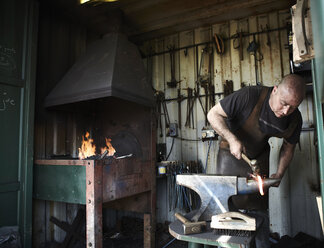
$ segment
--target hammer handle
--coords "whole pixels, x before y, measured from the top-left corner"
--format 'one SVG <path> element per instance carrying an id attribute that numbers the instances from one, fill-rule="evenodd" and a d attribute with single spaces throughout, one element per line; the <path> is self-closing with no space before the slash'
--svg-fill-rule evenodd
<path id="1" fill-rule="evenodd" d="M 179 213 L 175 213 L 175 217 L 179 220 L 184 224 L 187 223 L 191 223 L 191 221 L 190 221 L 180 214 Z"/>
<path id="2" fill-rule="evenodd" d="M 244 161 L 245 160 L 251 167 L 251 161 L 243 152 L 241 155 Z"/>

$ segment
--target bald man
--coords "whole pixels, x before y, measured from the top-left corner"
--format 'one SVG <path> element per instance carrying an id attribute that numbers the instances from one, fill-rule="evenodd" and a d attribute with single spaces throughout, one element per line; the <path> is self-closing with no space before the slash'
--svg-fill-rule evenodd
<path id="1" fill-rule="evenodd" d="M 269 158 L 270 148 L 268 142 L 269 137 L 276 137 L 283 138 L 283 143 L 280 150 L 279 159 L 276 173 L 270 176 L 274 178 L 282 178 L 293 156 L 296 144 L 299 140 L 302 124 L 302 118 L 298 107 L 303 100 L 305 95 L 305 82 L 299 75 L 291 74 L 284 77 L 279 85 L 273 87 L 253 86 L 245 87 L 224 98 L 210 110 L 207 117 L 212 127 L 222 138 L 220 142 L 220 147 L 217 160 L 216 173 L 220 175 L 237 176 L 245 177 L 252 172 L 247 163 L 241 159 L 243 151 L 250 159 L 257 159 L 260 169 L 260 174 L 269 177 Z M 248 195 L 232 196 L 229 203 L 231 210 L 243 209 L 250 210 L 266 210 L 268 207 L 268 197 L 257 194 Z M 269 246 L 263 244 L 263 248 Z"/>

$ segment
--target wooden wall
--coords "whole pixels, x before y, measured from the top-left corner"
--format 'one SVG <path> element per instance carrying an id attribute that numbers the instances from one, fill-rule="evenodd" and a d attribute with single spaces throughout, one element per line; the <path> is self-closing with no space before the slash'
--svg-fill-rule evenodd
<path id="1" fill-rule="evenodd" d="M 207 77 L 211 76 L 216 93 L 223 92 L 225 80 L 233 80 L 234 90 L 238 90 L 243 82 L 246 85 L 256 85 L 256 80 L 254 55 L 247 52 L 248 45 L 253 39 L 253 35 L 243 38 L 243 60 L 240 59 L 239 50 L 234 48 L 233 39 L 227 39 L 234 36 L 237 32 L 252 33 L 284 27 L 290 22 L 290 10 L 275 12 L 203 27 L 148 41 L 140 49 L 147 54 L 151 52 L 160 54 L 145 59 L 148 71 L 148 75 L 152 74 L 152 84 L 156 90 L 164 92 L 166 98 L 177 98 L 177 89 L 181 89 L 182 96 L 187 96 L 186 87 L 196 88 L 197 72 L 201 59 L 201 51 L 206 45 L 179 50 L 175 54 L 175 74 L 177 81 L 180 81 L 177 88 L 170 88 L 167 84 L 171 79 L 169 47 L 181 48 L 206 42 L 212 41 L 215 33 L 221 35 L 225 40 L 225 53 L 221 55 L 216 53 L 214 43 L 213 48 L 212 70 L 209 71 L 208 55 L 204 57 L 201 73 Z M 318 173 L 314 142 L 314 132 L 302 132 L 300 145 L 302 149 L 297 148 L 295 157 L 288 172 L 279 188 L 270 190 L 270 219 L 272 231 L 277 232 L 281 235 L 294 235 L 301 231 L 320 237 L 321 235 L 319 218 L 315 200 L 316 192 L 310 186 L 310 182 L 318 186 Z M 174 145 L 168 160 L 176 160 L 187 161 L 192 160 L 201 161 L 202 165 L 207 167 L 207 173 L 215 173 L 218 142 L 201 142 L 201 131 L 205 124 L 205 118 L 199 100 L 195 101 L 194 110 L 195 128 L 185 127 L 187 104 L 187 100 L 182 100 L 181 105 L 181 119 L 182 125 L 179 129 L 179 137 L 175 138 Z M 284 29 L 255 35 L 255 41 L 260 44 L 259 52 L 263 55 L 263 59 L 257 62 L 257 80 L 267 87 L 278 84 L 283 76 L 290 73 L 290 67 L 287 30 Z M 157 186 L 157 221 L 172 220 L 177 209 L 169 211 L 168 207 L 167 181 L 159 180 Z M 305 123 L 313 123 L 313 112 L 312 97 L 310 94 L 300 107 Z M 273 137 L 269 142 L 273 149 L 271 153 L 271 172 L 276 170 L 278 156 L 281 140 Z M 165 116 L 162 110 L 163 137 L 158 129 L 157 143 L 166 143 L 168 155 L 174 138 L 167 136 L 164 121 Z M 177 101 L 168 101 L 167 106 L 171 123 L 179 123 Z M 205 106 L 205 100 L 202 96 L 201 101 Z M 210 151 L 207 158 L 207 152 L 210 146 Z M 201 95 L 205 90 L 201 89 Z M 217 102 L 220 97 L 216 97 Z"/>
<path id="2" fill-rule="evenodd" d="M 35 119 L 34 159 L 48 158 L 54 154 L 66 154 L 70 148 L 65 139 L 65 133 L 69 128 L 73 134 L 72 116 L 67 116 L 58 115 L 54 112 L 51 112 L 44 109 L 44 99 L 50 91 L 72 65 L 81 53 L 85 51 L 87 33 L 85 28 L 63 17 L 53 9 L 48 8 L 43 2 L 40 6 L 38 43 L 38 59 L 37 66 Z M 50 216 L 54 216 L 59 219 L 71 223 L 76 215 L 76 211 L 80 206 L 73 204 L 69 204 L 39 200 L 33 199 L 33 247 L 44 247 L 44 244 L 53 240 L 60 241 L 64 241 L 65 233 L 49 221 Z M 66 129 L 66 123 L 69 123 Z"/>

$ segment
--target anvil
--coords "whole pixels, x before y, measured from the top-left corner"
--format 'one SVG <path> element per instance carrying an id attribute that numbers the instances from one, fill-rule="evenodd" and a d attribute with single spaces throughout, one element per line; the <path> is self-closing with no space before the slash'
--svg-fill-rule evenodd
<path id="1" fill-rule="evenodd" d="M 253 180 L 249 180 L 245 177 L 229 176 L 222 176 L 199 174 L 180 174 L 182 175 L 177 175 L 176 180 L 177 184 L 187 187 L 195 191 L 199 196 L 201 200 L 201 204 L 199 209 L 191 219 L 192 221 L 205 220 L 210 220 L 211 216 L 229 211 L 228 204 L 228 200 L 232 195 L 236 195 L 249 194 L 259 192 L 259 186 L 257 181 Z M 274 185 L 280 181 L 280 179 L 272 179 L 268 178 L 263 180 L 263 188 L 266 189 Z"/>

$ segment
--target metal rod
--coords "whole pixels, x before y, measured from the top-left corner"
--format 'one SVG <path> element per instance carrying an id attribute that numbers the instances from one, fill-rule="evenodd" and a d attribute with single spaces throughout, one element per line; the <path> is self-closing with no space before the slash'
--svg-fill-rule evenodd
<path id="1" fill-rule="evenodd" d="M 196 97 L 197 96 L 190 96 L 192 97 L 185 96 L 181 97 L 182 100 L 189 99 L 194 99 L 200 97 L 211 96 L 215 96 L 225 94 L 222 92 L 218 92 L 220 93 L 210 94 L 204 95 L 200 95 Z M 178 100 L 178 96 L 177 98 L 168 98 L 161 101 L 165 102 Z"/>
<path id="2" fill-rule="evenodd" d="M 242 37 L 246 37 L 260 34 L 272 32 L 277 31 L 284 30 L 290 28 L 287 26 L 283 26 L 285 27 L 281 27 L 274 29 L 264 30 L 257 32 L 242 34 Z M 207 41 L 209 42 L 204 42 L 196 44 L 178 48 L 176 48 L 173 50 L 174 52 L 182 50 L 186 50 L 190 48 L 193 48 L 198 47 L 204 45 L 212 44 L 215 41 Z M 170 52 L 169 49 L 168 51 L 164 51 L 150 54 L 145 56 L 142 56 L 142 58 L 146 58 L 156 56 L 165 54 Z M 225 41 L 227 40 L 236 39 L 237 37 L 230 36 L 232 37 L 222 39 Z"/>

